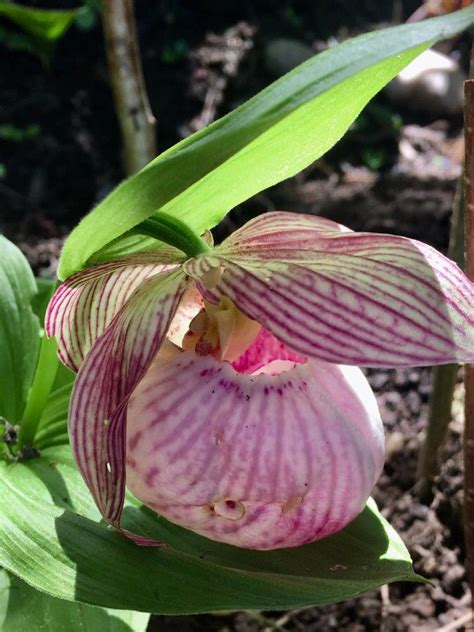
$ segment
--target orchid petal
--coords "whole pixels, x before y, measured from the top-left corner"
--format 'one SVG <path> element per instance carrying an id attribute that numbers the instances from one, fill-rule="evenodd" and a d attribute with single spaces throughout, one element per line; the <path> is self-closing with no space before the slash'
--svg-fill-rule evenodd
<path id="1" fill-rule="evenodd" d="M 189 330 L 190 324 L 197 314 L 201 311 L 204 306 L 204 299 L 194 284 L 189 286 L 183 297 L 167 332 L 167 338 L 176 346 L 181 347 L 183 339 Z"/>
<path id="2" fill-rule="evenodd" d="M 248 249 L 243 228 L 238 243 L 224 242 L 206 266 L 216 266 L 215 260 L 220 254 L 221 279 L 215 287 L 207 291 L 206 298 L 215 302 L 226 295 L 246 314 L 260 323 L 296 352 L 330 362 L 368 366 L 398 367 L 474 361 L 474 287 L 457 265 L 429 246 L 403 237 L 362 233 L 327 231 L 314 238 L 306 249 L 298 249 L 295 244 L 299 237 L 288 233 L 287 237 L 269 232 L 259 240 L 266 245 Z M 205 269 L 206 263 L 200 262 L 196 270 Z"/>
<path id="3" fill-rule="evenodd" d="M 222 244 L 218 249 L 223 254 L 242 256 L 248 255 L 260 259 L 270 258 L 279 260 L 288 257 L 293 258 L 307 257 L 307 253 L 312 254 L 322 238 L 343 233 L 352 233 L 351 229 L 333 221 L 325 218 L 290 212 L 275 211 L 263 214 L 246 223 L 243 227 L 232 233 Z"/>
<path id="4" fill-rule="evenodd" d="M 127 431 L 127 486 L 143 502 L 170 520 L 213 539 L 248 548 L 267 549 L 294 546 L 322 538 L 341 529 L 362 510 L 383 465 L 383 430 L 375 399 L 360 369 L 310 361 L 276 376 L 239 374 L 228 364 L 182 352 L 170 360 L 158 355 L 129 401 Z"/>
<path id="5" fill-rule="evenodd" d="M 56 336 L 58 344 L 58 353 L 61 361 L 73 371 L 77 371 L 94 342 L 98 338 L 134 291 L 149 277 L 173 266 L 182 259 L 182 254 L 173 248 L 163 249 L 159 251 L 143 253 L 89 268 L 70 277 L 57 289 L 49 304 L 45 320 L 45 330 L 49 337 Z"/>
<path id="6" fill-rule="evenodd" d="M 71 399 L 69 415 L 69 428 L 73 451 L 79 468 L 103 516 L 111 523 L 118 526 L 123 504 L 125 479 L 125 443 L 126 408 L 129 396 L 140 380 L 162 344 L 178 305 L 186 290 L 188 282 L 180 268 L 157 274 L 148 279 L 135 291 L 92 347 L 77 375 Z"/>

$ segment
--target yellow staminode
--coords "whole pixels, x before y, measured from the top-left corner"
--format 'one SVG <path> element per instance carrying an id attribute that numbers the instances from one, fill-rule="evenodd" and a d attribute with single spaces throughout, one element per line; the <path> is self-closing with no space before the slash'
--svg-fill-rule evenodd
<path id="1" fill-rule="evenodd" d="M 255 339 L 260 329 L 260 324 L 249 318 L 235 307 L 234 303 L 225 296 L 217 305 L 205 301 L 205 306 L 190 323 L 189 330 L 184 337 L 182 346 L 185 351 L 193 351 L 199 355 L 211 355 L 217 359 L 233 362 L 250 346 Z"/>

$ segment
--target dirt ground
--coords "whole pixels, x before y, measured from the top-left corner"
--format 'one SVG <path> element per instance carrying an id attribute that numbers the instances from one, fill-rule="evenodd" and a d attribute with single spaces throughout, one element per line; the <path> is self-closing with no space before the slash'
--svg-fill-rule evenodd
<path id="1" fill-rule="evenodd" d="M 238 613 L 224 616 L 152 617 L 150 631 L 260 631 L 265 630 L 318 631 L 445 631 L 467 629 L 470 597 L 463 564 L 461 435 L 463 423 L 461 374 L 440 473 L 429 504 L 420 503 L 415 492 L 417 461 L 426 423 L 431 385 L 430 369 L 368 370 L 369 381 L 377 395 L 386 429 L 388 462 L 373 494 L 386 517 L 401 534 L 412 555 L 416 571 L 431 579 L 432 586 L 398 583 L 342 604 L 287 613 Z M 53 275 L 63 239 L 78 219 L 119 182 L 122 176 L 118 136 L 107 79 L 99 25 L 85 32 L 74 29 L 60 44 L 48 69 L 32 55 L 3 49 L 0 58 L 0 125 L 39 126 L 39 133 L 22 142 L 0 139 L 0 229 L 23 249 L 38 276 Z M 268 62 L 268 45 L 277 38 L 290 37 L 317 51 L 325 47 L 328 38 L 364 31 L 392 18 L 396 12 L 405 19 L 418 3 L 362 1 L 355 10 L 351 2 L 254 2 L 226 3 L 219 8 L 209 0 L 193 8 L 176 0 L 163 0 L 150 7 L 145 0 L 136 1 L 145 70 L 151 103 L 158 121 L 158 139 L 161 150 L 234 107 L 269 82 L 279 72 L 278 61 Z M 462 157 L 461 120 L 436 118 L 409 110 L 395 112 L 383 94 L 336 149 L 293 179 L 264 192 L 234 210 L 215 231 L 218 240 L 251 217 L 266 210 L 284 209 L 325 215 L 358 230 L 395 233 L 419 238 L 446 252 L 452 203 Z M 462 60 L 465 51 L 465 41 L 455 43 Z M 76 5 L 67 1 L 50 6 Z"/>

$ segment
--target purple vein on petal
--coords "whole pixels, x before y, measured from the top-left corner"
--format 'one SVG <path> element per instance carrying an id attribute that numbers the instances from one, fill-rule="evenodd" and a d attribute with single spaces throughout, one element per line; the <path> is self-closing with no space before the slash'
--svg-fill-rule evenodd
<path id="1" fill-rule="evenodd" d="M 123 259 L 91 267 L 70 277 L 63 282 L 51 299 L 45 318 L 45 328 L 48 336 L 56 336 L 59 348 L 58 353 L 61 361 L 73 371 L 78 370 L 90 348 L 112 320 L 137 287 L 148 278 L 165 270 L 175 267 L 180 258 L 179 253 L 173 249 L 162 249 L 158 252 L 141 253 Z"/>
<path id="2" fill-rule="evenodd" d="M 118 523 L 123 503 L 124 488 L 126 404 L 133 390 L 150 364 L 160 347 L 188 283 L 182 271 L 175 269 L 154 275 L 144 282 L 129 298 L 99 338 L 95 341 L 78 374 L 71 399 L 69 421 L 72 445 L 77 463 L 104 517 L 112 523 Z"/>
<path id="3" fill-rule="evenodd" d="M 331 362 L 378 366 L 400 366 L 468 361 L 474 357 L 473 305 L 474 301 L 474 287 L 453 262 L 429 247 L 400 238 L 374 235 L 372 241 L 364 235 L 364 255 L 328 252 L 305 262 L 295 255 L 293 261 L 280 261 L 269 258 L 265 261 L 258 261 L 252 257 L 246 258 L 239 251 L 222 259 L 223 275 L 217 287 L 212 290 L 216 301 L 222 295 L 227 295 L 245 313 L 261 323 L 295 351 Z M 331 245 L 335 240 L 354 239 L 355 233 L 328 233 L 324 239 Z M 386 251 L 381 243 L 388 247 L 397 246 L 415 257 L 412 261 Z"/>
<path id="4" fill-rule="evenodd" d="M 237 545 L 263 549 L 278 546 L 295 546 L 339 529 L 360 511 L 383 462 L 383 435 L 376 404 L 364 377 L 358 369 L 310 361 L 278 376 L 238 374 L 227 364 L 221 364 L 211 358 L 183 354 L 170 359 L 158 357 L 138 386 L 129 404 L 127 451 L 131 457 L 127 471 L 127 483 L 134 494 L 167 518 L 210 537 Z M 229 520 L 213 511 L 214 504 L 226 500 L 243 504 L 245 511 L 237 520 Z M 189 398 L 174 401 L 162 379 L 168 381 L 171 373 L 175 376 L 175 390 L 180 393 L 185 384 L 195 387 Z M 344 482 L 352 472 L 350 488 Z M 338 407 L 333 404 L 334 396 L 340 401 Z M 201 414 L 191 414 L 193 407 Z"/>

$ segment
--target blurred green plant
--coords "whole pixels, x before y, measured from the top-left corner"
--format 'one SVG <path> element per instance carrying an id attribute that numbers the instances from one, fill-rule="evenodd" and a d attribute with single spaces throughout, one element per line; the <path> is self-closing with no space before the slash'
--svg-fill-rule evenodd
<path id="1" fill-rule="evenodd" d="M 339 165 L 343 161 L 356 165 L 362 164 L 375 171 L 387 166 L 396 152 L 396 143 L 399 132 L 403 125 L 403 119 L 392 107 L 381 99 L 376 99 L 370 103 L 356 119 L 345 137 L 330 153 L 327 157 L 329 162 L 335 166 Z"/>
<path id="2" fill-rule="evenodd" d="M 371 147 L 361 150 L 361 157 L 365 165 L 371 170 L 376 171 L 383 167 L 386 163 L 388 158 L 388 153 L 386 149 L 382 148 L 369 148 Z"/>
<path id="3" fill-rule="evenodd" d="M 31 124 L 24 128 L 21 128 L 13 124 L 4 124 L 0 126 L 0 140 L 10 141 L 18 143 L 31 140 L 37 138 L 41 131 L 41 127 L 37 124 Z"/>
<path id="4" fill-rule="evenodd" d="M 189 50 L 189 46 L 186 40 L 179 38 L 174 41 L 165 47 L 162 53 L 161 58 L 162 62 L 169 64 L 173 64 L 183 60 L 186 56 Z"/>
<path id="5" fill-rule="evenodd" d="M 29 36 L 21 32 L 0 26 L 0 45 L 4 46 L 9 50 L 16 52 L 27 52 L 35 54 L 35 47 Z"/>
<path id="6" fill-rule="evenodd" d="M 296 29 L 302 28 L 303 24 L 303 19 L 301 15 L 297 11 L 294 6 L 292 2 L 287 2 L 281 10 L 283 16 L 290 26 Z"/>
<path id="7" fill-rule="evenodd" d="M 75 19 L 75 23 L 78 28 L 83 31 L 90 31 L 98 25 L 100 18 L 101 8 L 101 4 L 100 0 L 84 0 L 83 5 L 77 11 Z"/>
<path id="8" fill-rule="evenodd" d="M 21 29 L 24 33 L 11 32 L 4 30 L 0 31 L 0 42 L 12 50 L 21 50 L 33 53 L 39 56 L 46 63 L 50 58 L 58 41 L 64 36 L 74 21 L 78 12 L 78 9 L 59 10 L 45 9 L 28 7 L 4 0 L 0 0 L 0 17 L 5 18 Z"/>

